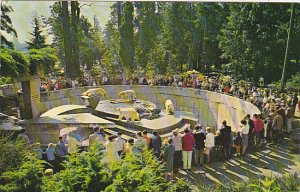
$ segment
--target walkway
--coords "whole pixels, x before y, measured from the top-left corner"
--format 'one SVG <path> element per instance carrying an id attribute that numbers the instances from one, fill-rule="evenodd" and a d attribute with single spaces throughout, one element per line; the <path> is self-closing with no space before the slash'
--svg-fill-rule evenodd
<path id="1" fill-rule="evenodd" d="M 194 186 L 201 185 L 211 185 L 219 183 L 227 184 L 231 182 L 241 182 L 242 180 L 246 181 L 250 178 L 257 178 L 261 176 L 279 176 L 290 173 L 300 172 L 300 128 L 296 128 L 298 129 L 294 129 L 294 136 L 290 136 L 289 138 L 284 138 L 283 142 L 279 146 L 269 145 L 265 146 L 262 150 L 248 154 L 242 157 L 234 157 L 228 161 L 222 162 L 217 162 L 207 165 L 207 164 L 202 168 L 197 168 L 193 167 L 191 172 L 187 172 L 181 171 L 174 176 L 177 177 L 186 177 Z"/>

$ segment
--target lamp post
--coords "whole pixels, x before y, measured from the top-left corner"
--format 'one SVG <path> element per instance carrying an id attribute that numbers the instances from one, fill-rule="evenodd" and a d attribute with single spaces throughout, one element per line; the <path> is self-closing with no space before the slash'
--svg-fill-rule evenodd
<path id="1" fill-rule="evenodd" d="M 288 31 L 288 35 L 287 39 L 286 48 L 284 62 L 282 73 L 281 82 L 281 91 L 283 90 L 284 82 L 285 73 L 286 69 L 287 57 L 288 53 L 289 43 L 291 28 L 293 16 L 294 8 L 294 4 L 291 4 L 292 9 L 291 11 L 289 25 Z"/>

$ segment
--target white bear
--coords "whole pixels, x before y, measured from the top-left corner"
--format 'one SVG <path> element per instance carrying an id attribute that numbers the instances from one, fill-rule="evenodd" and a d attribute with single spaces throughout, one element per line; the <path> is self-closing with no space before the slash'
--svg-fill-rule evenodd
<path id="1" fill-rule="evenodd" d="M 172 101 L 168 99 L 168 100 L 165 101 L 165 106 L 167 115 L 168 114 L 174 114 L 174 106 Z"/>
<path id="2" fill-rule="evenodd" d="M 136 120 L 140 121 L 138 120 L 140 120 L 139 115 L 133 108 L 116 108 L 117 112 L 118 110 L 120 114 L 119 115 L 119 120 L 122 120 L 123 116 L 124 117 L 127 119 L 125 120 L 129 120 L 129 118 L 130 118 L 132 122 Z"/>
<path id="3" fill-rule="evenodd" d="M 88 97 L 92 96 L 97 95 L 97 96 L 106 97 L 107 95 L 105 90 L 101 88 L 93 88 L 95 89 L 90 89 L 81 94 L 83 96 L 88 96 Z"/>
<path id="4" fill-rule="evenodd" d="M 120 99 L 123 99 L 132 101 L 136 100 L 135 90 L 134 92 L 134 90 L 124 90 L 126 91 L 119 92 L 118 95 Z"/>

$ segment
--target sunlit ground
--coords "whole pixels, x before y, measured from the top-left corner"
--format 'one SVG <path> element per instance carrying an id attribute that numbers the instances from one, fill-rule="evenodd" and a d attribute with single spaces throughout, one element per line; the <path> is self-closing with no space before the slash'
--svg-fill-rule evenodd
<path id="1" fill-rule="evenodd" d="M 242 157 L 232 157 L 229 161 L 212 163 L 203 167 L 199 168 L 194 167 L 191 172 L 187 172 L 181 171 L 174 176 L 176 177 L 184 177 L 188 179 L 192 184 L 196 185 L 211 185 L 219 183 L 222 184 L 226 184 L 244 181 L 250 180 L 248 179 L 253 178 L 258 178 L 264 176 L 279 176 L 290 173 L 300 172 L 300 128 L 292 130 L 295 132 L 288 138 L 284 138 L 279 146 L 269 145 L 263 147 L 255 152 L 253 152 Z"/>

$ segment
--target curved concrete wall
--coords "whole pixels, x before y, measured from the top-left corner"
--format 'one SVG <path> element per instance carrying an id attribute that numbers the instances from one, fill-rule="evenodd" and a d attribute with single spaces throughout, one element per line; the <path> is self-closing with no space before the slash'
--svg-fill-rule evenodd
<path id="1" fill-rule="evenodd" d="M 131 89 L 135 91 L 137 98 L 144 100 L 148 100 L 154 103 L 163 109 L 165 100 L 170 98 L 173 102 L 176 110 L 193 112 L 198 118 L 199 123 L 205 126 L 210 126 L 216 129 L 220 127 L 223 120 L 227 120 L 228 124 L 234 128 L 238 128 L 239 123 L 244 115 L 251 114 L 260 113 L 259 109 L 252 104 L 237 98 L 209 91 L 188 88 L 153 86 L 135 86 L 110 85 L 106 86 L 99 86 L 106 90 L 110 98 L 117 98 L 117 93 L 126 90 Z M 61 105 L 72 104 L 76 104 L 83 105 L 84 103 L 80 97 L 81 93 L 92 87 L 83 87 L 77 88 L 67 89 L 45 93 L 41 93 L 41 102 L 37 104 L 40 115 L 48 110 Z"/>

